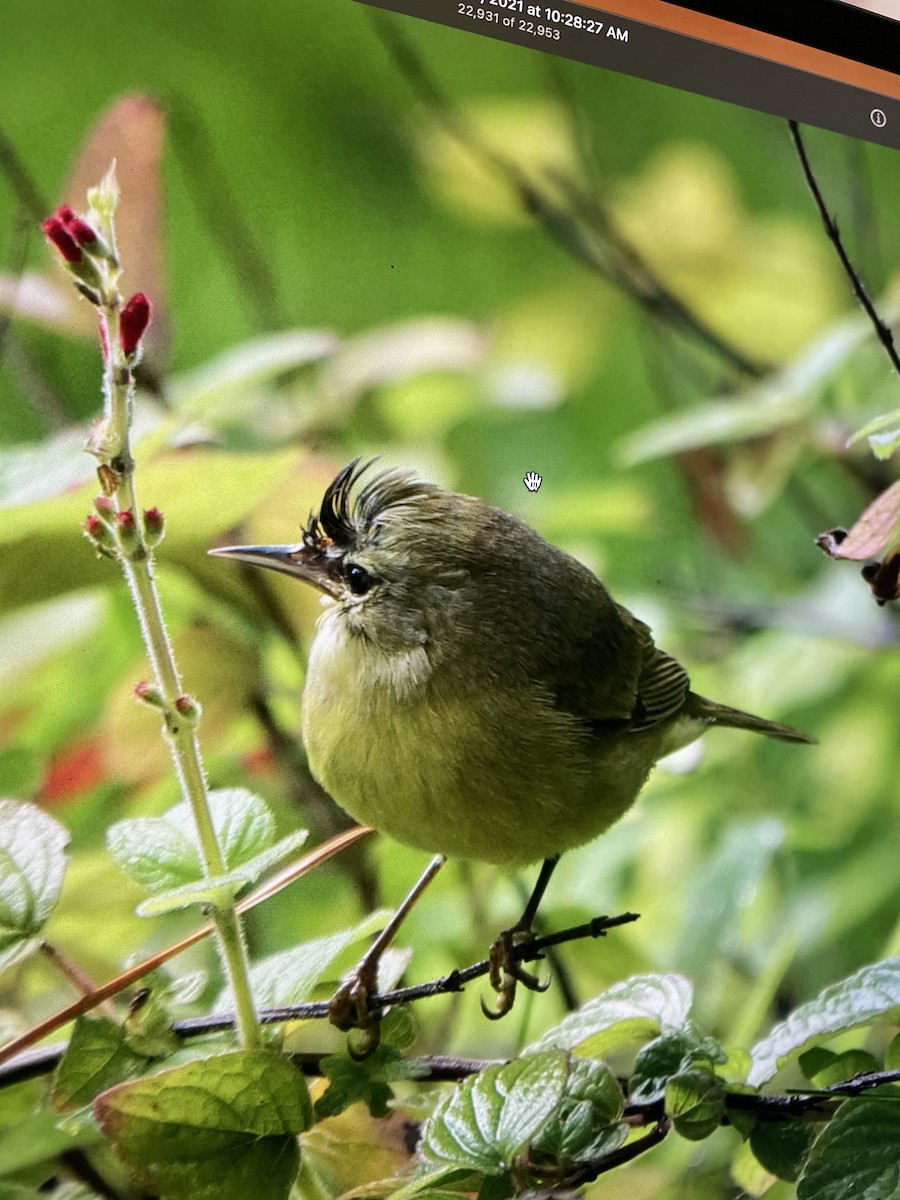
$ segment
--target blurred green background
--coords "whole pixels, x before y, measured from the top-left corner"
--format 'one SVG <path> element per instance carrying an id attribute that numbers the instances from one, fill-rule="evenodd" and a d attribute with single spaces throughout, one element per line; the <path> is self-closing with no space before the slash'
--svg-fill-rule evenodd
<path id="1" fill-rule="evenodd" d="M 337 465 L 368 452 L 510 509 L 588 563 L 689 668 L 697 691 L 815 732 L 821 745 L 809 751 L 726 732 L 653 778 L 634 812 L 602 840 L 564 859 L 543 913 L 552 928 L 629 908 L 643 919 L 603 941 L 564 948 L 561 962 L 578 1001 L 631 972 L 675 969 L 696 982 L 698 1021 L 732 1046 L 747 1046 L 792 1006 L 863 964 L 900 950 L 895 838 L 899 757 L 897 613 L 877 608 L 853 565 L 826 560 L 813 543 L 818 532 L 852 522 L 894 475 L 852 432 L 898 403 L 896 381 L 860 316 L 813 207 L 783 121 L 415 20 L 381 20 L 352 0 L 219 4 L 214 15 L 191 3 L 43 5 L 7 0 L 0 91 L 0 247 L 5 325 L 0 371 L 0 793 L 43 803 L 73 831 L 73 864 L 48 936 L 99 979 L 191 927 L 188 917 L 142 922 L 131 915 L 131 889 L 104 852 L 104 829 L 120 816 L 162 812 L 178 799 L 154 721 L 130 696 L 148 670 L 123 583 L 78 535 L 96 487 L 80 444 L 99 403 L 98 358 L 86 305 L 74 303 L 36 225 L 60 201 L 85 206 L 66 179 L 98 181 L 114 153 L 120 165 L 126 287 L 150 290 L 158 311 L 138 417 L 139 495 L 166 512 L 170 531 L 159 552 L 159 578 L 186 685 L 204 703 L 203 739 L 213 785 L 249 784 L 272 802 L 286 831 L 307 822 L 323 837 L 339 822 L 293 755 L 305 651 L 318 608 L 304 590 L 205 558 L 215 540 L 290 541 Z M 898 284 L 900 155 L 809 129 L 805 135 L 820 183 L 867 285 L 888 313 Z M 373 838 L 362 855 L 300 883 L 249 919 L 251 953 L 261 955 L 354 923 L 373 903 L 395 904 L 424 863 L 423 856 Z M 422 902 L 402 937 L 416 951 L 407 978 L 421 981 L 472 961 L 517 913 L 528 884 L 479 865 L 453 863 Z M 482 1020 L 474 993 L 419 1006 L 421 1050 L 504 1056 L 561 1016 L 564 990 L 556 985 L 496 1027 Z M 592 1189 L 600 1197 L 736 1195 L 728 1173 L 737 1135 L 723 1131 L 700 1148 L 673 1143 Z M 31 961 L 0 980 L 9 1028 L 47 1013 L 67 997 L 47 966 Z M 697 335 L 703 325 L 746 360 L 742 368 Z M 208 948 L 189 957 L 213 974 L 204 999 L 217 995 L 216 964 Z M 535 496 L 521 485 L 527 470 L 544 476 Z"/>

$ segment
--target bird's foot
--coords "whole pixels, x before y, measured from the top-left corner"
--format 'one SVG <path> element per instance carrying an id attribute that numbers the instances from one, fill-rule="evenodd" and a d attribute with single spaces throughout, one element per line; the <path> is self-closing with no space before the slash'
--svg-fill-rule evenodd
<path id="1" fill-rule="evenodd" d="M 499 1020 L 513 1009 L 518 983 L 532 991 L 545 992 L 550 985 L 550 979 L 542 980 L 521 965 L 521 948 L 534 940 L 535 935 L 532 928 L 519 925 L 502 932 L 491 946 L 489 953 L 489 980 L 498 998 L 495 1008 L 489 1008 L 482 999 L 481 1004 L 484 1015 L 490 1020 Z"/>
<path id="2" fill-rule="evenodd" d="M 359 1031 L 360 1037 L 347 1045 L 351 1058 L 359 1060 L 366 1058 L 378 1047 L 380 1040 L 380 1026 L 382 1010 L 370 1008 L 370 997 L 377 993 L 377 960 L 371 961 L 368 956 L 363 958 L 341 984 L 329 1001 L 329 1021 L 343 1032 Z"/>

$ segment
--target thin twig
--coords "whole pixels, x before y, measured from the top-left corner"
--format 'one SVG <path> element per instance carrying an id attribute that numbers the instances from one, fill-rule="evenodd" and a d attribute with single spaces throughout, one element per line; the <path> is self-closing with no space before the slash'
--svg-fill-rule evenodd
<path id="1" fill-rule="evenodd" d="M 884 348 L 895 370 L 900 374 L 900 360 L 891 329 L 880 317 L 843 243 L 836 220 L 830 213 L 809 158 L 798 123 L 792 120 L 788 122 L 793 142 L 803 170 L 806 182 L 816 204 L 827 236 L 833 244 L 856 297 L 874 327 L 878 340 Z"/>

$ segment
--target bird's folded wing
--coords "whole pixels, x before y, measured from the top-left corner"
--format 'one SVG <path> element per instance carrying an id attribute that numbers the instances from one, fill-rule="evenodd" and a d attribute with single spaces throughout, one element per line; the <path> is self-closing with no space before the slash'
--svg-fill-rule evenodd
<path id="1" fill-rule="evenodd" d="M 643 646 L 643 660 L 630 725 L 631 733 L 646 730 L 675 716 L 682 708 L 690 688 L 690 681 L 686 670 L 672 657 L 655 646 L 649 628 L 637 619 L 633 618 L 635 628 L 641 638 Z"/>

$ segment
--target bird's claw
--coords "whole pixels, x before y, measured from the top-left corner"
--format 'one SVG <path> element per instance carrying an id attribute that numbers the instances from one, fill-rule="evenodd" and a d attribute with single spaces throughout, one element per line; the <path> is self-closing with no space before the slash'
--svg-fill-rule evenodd
<path id="1" fill-rule="evenodd" d="M 340 985 L 329 1002 L 329 1021 L 343 1032 L 360 1031 L 361 1035 L 356 1045 L 348 1044 L 348 1051 L 352 1059 L 360 1061 L 369 1056 L 379 1045 L 381 1013 L 380 1009 L 370 1009 L 369 998 L 377 992 L 377 965 L 369 963 L 364 959 Z"/>
<path id="2" fill-rule="evenodd" d="M 489 980 L 498 997 L 496 1007 L 490 1008 L 481 1000 L 482 1011 L 488 1019 L 499 1020 L 511 1010 L 514 1004 L 517 987 L 520 983 L 529 990 L 542 993 L 549 988 L 551 979 L 542 980 L 535 974 L 526 970 L 518 959 L 517 950 L 535 938 L 531 928 L 514 927 L 501 933 L 492 945 L 489 954 Z"/>

